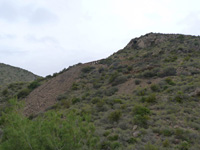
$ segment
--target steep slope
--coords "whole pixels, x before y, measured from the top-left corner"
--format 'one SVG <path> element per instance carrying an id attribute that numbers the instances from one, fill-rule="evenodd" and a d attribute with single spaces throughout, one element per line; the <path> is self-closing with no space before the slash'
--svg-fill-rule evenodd
<path id="1" fill-rule="evenodd" d="M 70 68 L 53 78 L 48 80 L 42 85 L 33 91 L 26 99 L 25 115 L 37 114 L 50 108 L 74 110 L 80 115 L 87 114 L 91 114 L 92 119 L 96 126 L 96 133 L 100 138 L 101 149 L 107 150 L 114 149 L 136 149 L 140 150 L 157 149 L 185 149 L 189 149 L 193 150 L 200 149 L 200 108 L 200 37 L 176 34 L 160 34 L 150 33 L 143 36 L 131 40 L 125 48 L 115 53 L 108 58 L 86 64 L 81 64 Z"/>
<path id="2" fill-rule="evenodd" d="M 52 79 L 51 79 L 33 91 L 26 99 L 26 103 L 25 114 L 28 115 L 33 115 L 45 110 L 51 106 L 53 106 L 57 101 L 57 97 L 61 94 L 65 93 L 65 92 L 70 90 L 73 83 L 74 82 L 76 81 L 80 73 L 80 70 L 82 66 L 78 65 L 71 68 L 67 71 L 59 75 Z"/>
<path id="3" fill-rule="evenodd" d="M 10 84 L 10 83 L 21 82 L 27 82 L 34 81 L 37 77 L 38 79 L 38 76 L 26 70 L 19 68 L 8 65 L 1 63 L 0 64 L 0 86 L 4 86 Z"/>

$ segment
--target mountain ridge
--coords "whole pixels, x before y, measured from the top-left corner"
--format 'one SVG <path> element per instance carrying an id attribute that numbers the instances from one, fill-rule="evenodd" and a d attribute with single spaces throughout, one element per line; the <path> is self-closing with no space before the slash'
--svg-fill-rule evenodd
<path id="1" fill-rule="evenodd" d="M 25 98 L 26 106 L 24 112 L 26 116 L 36 116 L 42 114 L 50 109 L 75 111 L 78 115 L 90 114 L 93 122 L 96 127 L 96 134 L 100 139 L 101 149 L 109 150 L 112 149 L 137 149 L 141 150 L 158 149 L 168 150 L 166 149 L 193 150 L 200 149 L 199 141 L 200 139 L 200 113 L 199 109 L 200 103 L 200 37 L 187 35 L 175 34 L 166 34 L 150 33 L 140 37 L 132 39 L 125 47 L 107 58 L 84 64 L 77 64 L 57 74 L 53 77 L 46 78 L 40 86 L 35 89 Z"/>

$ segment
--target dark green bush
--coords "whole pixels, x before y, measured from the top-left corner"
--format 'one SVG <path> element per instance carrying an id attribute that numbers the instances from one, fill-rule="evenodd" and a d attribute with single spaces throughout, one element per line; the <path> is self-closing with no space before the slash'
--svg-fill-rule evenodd
<path id="1" fill-rule="evenodd" d="M 153 103 L 154 103 L 158 100 L 156 100 L 156 96 L 153 92 L 153 94 L 148 95 L 150 96 L 142 97 L 141 100 L 142 102 Z"/>
<path id="2" fill-rule="evenodd" d="M 116 77 L 112 83 L 112 86 L 115 86 L 123 83 L 127 81 L 127 77 L 125 76 L 119 76 L 117 77 Z"/>
<path id="3" fill-rule="evenodd" d="M 93 98 L 92 98 L 91 102 L 94 104 L 98 103 L 101 99 L 99 97 L 95 97 Z"/>
<path id="4" fill-rule="evenodd" d="M 40 82 L 38 81 L 33 81 L 33 82 L 29 84 L 28 88 L 31 90 L 32 90 L 40 86 Z"/>
<path id="5" fill-rule="evenodd" d="M 116 87 L 112 87 L 110 88 L 105 91 L 105 95 L 107 96 L 111 96 L 117 92 L 118 90 L 118 88 Z"/>
<path id="6" fill-rule="evenodd" d="M 173 67 L 168 67 L 166 68 L 165 68 L 157 74 L 159 75 L 157 76 L 162 77 L 171 76 L 175 76 L 176 74 L 176 69 Z"/>
<path id="7" fill-rule="evenodd" d="M 128 66 L 127 69 L 128 71 L 132 71 L 133 67 L 132 66 Z"/>
<path id="8" fill-rule="evenodd" d="M 145 88 L 141 88 L 143 89 L 138 89 L 137 93 L 135 93 L 139 96 L 145 96 L 147 93 L 147 89 Z"/>
<path id="9" fill-rule="evenodd" d="M 151 111 L 147 108 L 143 106 L 138 105 L 134 106 L 134 107 L 132 111 L 133 113 L 133 117 L 134 117 L 133 119 L 134 123 L 142 127 L 147 127 L 147 122 L 149 118 L 150 112 Z"/>
<path id="10" fill-rule="evenodd" d="M 109 58 L 105 59 L 100 60 L 99 64 L 100 63 L 101 64 L 105 64 L 109 66 L 113 63 L 113 59 L 112 58 Z"/>
<path id="11" fill-rule="evenodd" d="M 109 83 L 112 83 L 119 75 L 119 73 L 118 72 L 114 72 L 113 75 L 112 73 L 109 79 Z"/>
<path id="12" fill-rule="evenodd" d="M 106 70 L 102 67 L 98 69 L 99 74 L 100 73 L 102 73 Z"/>
<path id="13" fill-rule="evenodd" d="M 146 70 L 146 72 L 145 70 L 143 74 L 142 74 L 144 78 L 150 78 L 156 76 L 157 76 L 157 71 L 153 70 Z"/>
<path id="14" fill-rule="evenodd" d="M 149 115 L 150 114 L 150 110 L 149 109 L 145 107 L 140 105 L 136 105 L 136 107 L 135 105 L 132 111 L 134 115 L 140 115 L 144 116 L 145 115 Z"/>
<path id="15" fill-rule="evenodd" d="M 78 90 L 79 88 L 78 83 L 75 83 L 75 81 L 72 85 L 71 89 L 74 90 Z"/>
<path id="16" fill-rule="evenodd" d="M 112 122 L 118 122 L 122 115 L 121 111 L 120 110 L 116 110 L 116 111 L 111 112 L 108 117 L 108 119 Z"/>
<path id="17" fill-rule="evenodd" d="M 176 56 L 172 56 L 165 58 L 165 60 L 163 61 L 168 62 L 175 62 L 176 61 L 178 57 Z"/>
<path id="18" fill-rule="evenodd" d="M 176 93 L 173 99 L 175 102 L 182 103 L 185 101 L 189 100 L 191 98 L 189 96 L 180 91 Z"/>
<path id="19" fill-rule="evenodd" d="M 119 137 L 116 133 L 115 135 L 112 135 L 108 136 L 108 140 L 110 141 L 114 141 L 118 140 L 118 136 Z"/>
<path id="20" fill-rule="evenodd" d="M 156 84 L 152 84 L 150 87 L 153 92 L 160 92 L 160 87 Z"/>
<path id="21" fill-rule="evenodd" d="M 187 141 L 183 141 L 178 147 L 179 150 L 189 150 L 190 149 L 190 145 Z"/>
<path id="22" fill-rule="evenodd" d="M 135 81 L 135 85 L 139 85 L 141 82 L 141 80 L 136 79 Z"/>
<path id="23" fill-rule="evenodd" d="M 174 134 L 173 130 L 171 130 L 167 128 L 164 129 L 160 132 L 165 136 L 172 136 Z"/>
<path id="24" fill-rule="evenodd" d="M 170 85 L 176 85 L 174 81 L 170 78 L 169 77 L 164 80 Z"/>
<path id="25" fill-rule="evenodd" d="M 145 145 L 145 150 L 159 150 L 159 148 L 157 148 L 157 146 L 149 143 Z"/>
<path id="26" fill-rule="evenodd" d="M 80 98 L 76 97 L 72 98 L 71 102 L 72 100 L 72 104 L 74 104 L 80 102 Z"/>
<path id="27" fill-rule="evenodd" d="M 31 90 L 27 88 L 22 90 L 17 94 L 17 96 L 19 99 L 24 98 L 29 95 L 30 91 Z"/>
<path id="28" fill-rule="evenodd" d="M 103 108 L 106 103 L 104 99 L 102 99 L 96 103 L 96 105 L 99 111 L 103 111 Z"/>
<path id="29" fill-rule="evenodd" d="M 94 69 L 96 68 L 92 66 L 87 66 L 85 67 L 80 70 L 84 73 L 88 73 Z"/>
<path id="30" fill-rule="evenodd" d="M 8 94 L 8 89 L 7 88 L 2 91 L 2 95 L 5 96 Z"/>

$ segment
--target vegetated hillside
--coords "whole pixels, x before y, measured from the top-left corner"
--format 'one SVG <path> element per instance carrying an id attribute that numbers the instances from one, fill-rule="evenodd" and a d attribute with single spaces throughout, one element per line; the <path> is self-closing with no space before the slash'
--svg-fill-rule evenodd
<path id="1" fill-rule="evenodd" d="M 0 109 L 3 104 L 3 102 L 4 102 L 13 97 L 18 95 L 17 94 L 24 88 L 27 87 L 30 83 L 31 82 L 39 79 L 40 77 L 30 72 L 23 69 L 19 68 L 4 64 L 0 63 Z"/>
<path id="2" fill-rule="evenodd" d="M 35 115 L 49 109 L 62 110 L 72 110 L 76 112 L 81 116 L 85 114 L 90 114 L 95 125 L 96 129 L 96 134 L 100 138 L 99 142 L 100 148 L 105 150 L 118 149 L 157 150 L 166 149 L 193 150 L 200 149 L 200 88 L 200 37 L 187 35 L 171 34 L 162 34 L 150 33 L 138 38 L 132 39 L 124 49 L 118 51 L 108 58 L 86 64 L 80 64 L 73 66 L 51 78 L 47 78 L 46 81 L 27 96 L 26 101 L 25 114 L 28 116 Z"/>
<path id="3" fill-rule="evenodd" d="M 27 82 L 34 81 L 37 77 L 38 79 L 38 76 L 26 70 L 19 68 L 4 64 L 0 63 L 0 86 L 2 87 L 11 83 L 20 82 Z"/>

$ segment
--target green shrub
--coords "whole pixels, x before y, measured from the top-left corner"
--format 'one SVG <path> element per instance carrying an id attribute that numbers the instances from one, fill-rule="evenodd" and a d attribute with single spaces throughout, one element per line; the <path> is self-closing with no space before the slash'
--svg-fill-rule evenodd
<path id="1" fill-rule="evenodd" d="M 113 102 L 116 103 L 122 104 L 123 103 L 121 99 L 114 99 Z"/>
<path id="2" fill-rule="evenodd" d="M 127 69 L 128 71 L 132 71 L 133 67 L 132 66 L 128 66 Z"/>
<path id="3" fill-rule="evenodd" d="M 174 133 L 176 138 L 179 139 L 184 140 L 188 140 L 186 132 L 182 129 L 180 128 L 176 128 Z"/>
<path id="4" fill-rule="evenodd" d="M 187 141 L 183 141 L 178 147 L 179 150 L 189 150 L 190 149 L 190 145 Z"/>
<path id="5" fill-rule="evenodd" d="M 116 111 L 111 112 L 108 117 L 108 119 L 112 122 L 118 122 L 122 115 L 121 111 L 120 110 L 116 110 Z"/>
<path id="6" fill-rule="evenodd" d="M 141 82 L 141 80 L 136 79 L 135 81 L 135 85 L 139 85 Z"/>
<path id="7" fill-rule="evenodd" d="M 30 89 L 26 89 L 28 88 L 21 90 L 17 95 L 18 98 L 20 99 L 24 98 L 29 95 L 30 91 Z"/>
<path id="8" fill-rule="evenodd" d="M 108 136 L 108 140 L 110 141 L 114 141 L 118 140 L 118 137 L 120 137 L 116 134 Z"/>
<path id="9" fill-rule="evenodd" d="M 143 77 L 147 78 L 151 78 L 152 77 L 157 76 L 157 71 L 151 70 L 148 70 L 144 71 L 143 75 L 142 73 Z"/>
<path id="10" fill-rule="evenodd" d="M 175 102 L 182 103 L 187 100 L 189 100 L 189 96 L 180 91 L 178 92 L 177 92 L 173 99 Z"/>
<path id="11" fill-rule="evenodd" d="M 141 100 L 143 102 L 151 103 L 155 103 L 157 100 L 156 101 L 156 96 L 153 92 L 153 94 L 150 94 L 150 95 L 146 97 L 142 97 Z"/>
<path id="12" fill-rule="evenodd" d="M 64 100 L 68 97 L 67 96 L 66 94 L 62 94 L 58 96 L 57 99 L 59 101 Z"/>
<path id="13" fill-rule="evenodd" d="M 172 79 L 168 77 L 168 78 L 165 79 L 166 82 L 170 85 L 175 85 L 175 83 Z"/>
<path id="14" fill-rule="evenodd" d="M 114 141 L 113 143 L 112 141 L 111 148 L 112 149 L 118 149 L 122 146 L 121 145 L 118 141 Z"/>
<path id="15" fill-rule="evenodd" d="M 170 143 L 168 139 L 164 140 L 162 144 L 164 148 L 165 147 L 170 147 Z"/>
<path id="16" fill-rule="evenodd" d="M 2 95 L 5 96 L 8 94 L 8 89 L 7 88 L 2 91 Z"/>
<path id="17" fill-rule="evenodd" d="M 96 68 L 92 66 L 87 66 L 85 67 L 80 70 L 84 73 L 88 73 L 94 69 Z"/>
<path id="18" fill-rule="evenodd" d="M 167 62 L 175 62 L 176 61 L 178 57 L 176 56 L 171 56 L 167 58 L 166 57 L 164 61 Z"/>
<path id="19" fill-rule="evenodd" d="M 109 131 L 105 131 L 103 134 L 103 136 L 107 137 L 111 132 Z"/>
<path id="20" fill-rule="evenodd" d="M 118 88 L 116 87 L 112 87 L 110 88 L 105 91 L 105 95 L 107 96 L 111 96 L 115 94 L 118 90 Z"/>
<path id="21" fill-rule="evenodd" d="M 145 145 L 145 150 L 160 150 L 154 145 L 149 143 Z"/>
<path id="22" fill-rule="evenodd" d="M 33 82 L 29 84 L 28 88 L 31 90 L 32 90 L 40 86 L 40 82 L 38 81 L 33 81 Z"/>
<path id="23" fill-rule="evenodd" d="M 132 111 L 133 113 L 133 119 L 134 123 L 142 127 L 147 127 L 147 122 L 149 118 L 150 110 L 147 108 L 143 106 L 137 105 L 135 106 L 134 107 Z"/>
<path id="24" fill-rule="evenodd" d="M 96 81 L 97 82 L 93 82 L 93 88 L 97 89 L 101 87 L 102 85 L 102 83 L 100 83 Z"/>
<path id="25" fill-rule="evenodd" d="M 78 90 L 79 88 L 78 83 L 75 83 L 75 81 L 72 85 L 71 89 L 74 90 Z"/>
<path id="26" fill-rule="evenodd" d="M 15 100 L 10 103 L 11 108 L 5 113 L 1 117 L 0 123 L 4 133 L 2 138 L 0 142 L 0 149 L 5 150 L 53 150 L 57 149 L 72 150 L 85 148 L 86 149 L 98 149 L 98 143 L 97 145 L 98 139 L 94 135 L 95 129 L 94 125 L 90 122 L 90 118 L 88 115 L 80 116 L 76 115 L 73 111 L 67 112 L 63 112 L 49 111 L 31 121 L 22 114 L 23 110 L 19 110 L 19 105 Z"/>
<path id="27" fill-rule="evenodd" d="M 119 76 L 118 72 L 114 72 L 113 75 L 112 73 L 109 79 L 109 83 L 111 83 Z"/>
<path id="28" fill-rule="evenodd" d="M 71 101 L 72 101 L 72 105 L 73 104 L 80 102 L 80 98 L 76 97 L 73 97 Z"/>
<path id="29" fill-rule="evenodd" d="M 158 74 L 159 77 L 174 76 L 176 75 L 176 69 L 173 67 L 169 67 L 165 68 L 160 72 Z"/>
<path id="30" fill-rule="evenodd" d="M 165 129 L 164 129 L 160 132 L 165 136 L 171 136 L 175 133 L 173 131 L 167 128 Z"/>
<path id="31" fill-rule="evenodd" d="M 154 84 L 153 83 L 150 87 L 153 92 L 159 92 L 160 91 L 160 87 L 158 85 Z"/>
<path id="32" fill-rule="evenodd" d="M 149 109 L 145 107 L 140 105 L 136 105 L 136 107 L 135 105 L 132 111 L 134 115 L 142 115 L 140 116 L 149 115 L 150 114 L 150 110 Z"/>
<path id="33" fill-rule="evenodd" d="M 112 86 L 115 86 L 123 83 L 127 81 L 127 77 L 125 76 L 119 76 L 117 77 L 116 77 L 112 83 Z"/>
<path id="34" fill-rule="evenodd" d="M 147 89 L 145 88 L 140 88 L 138 89 L 136 94 L 139 96 L 145 96 L 147 93 Z"/>
<path id="35" fill-rule="evenodd" d="M 130 144 L 133 144 L 137 142 L 137 139 L 132 137 L 126 141 Z"/>
<path id="36" fill-rule="evenodd" d="M 99 111 L 102 111 L 103 109 L 103 107 L 106 103 L 104 99 L 102 99 L 96 103 L 96 105 Z"/>
<path id="37" fill-rule="evenodd" d="M 102 141 L 100 147 L 101 150 L 107 150 L 111 149 L 111 142 L 106 140 L 107 141 Z"/>
<path id="38" fill-rule="evenodd" d="M 90 101 L 94 104 L 98 103 L 101 99 L 97 97 L 95 97 Z"/>

